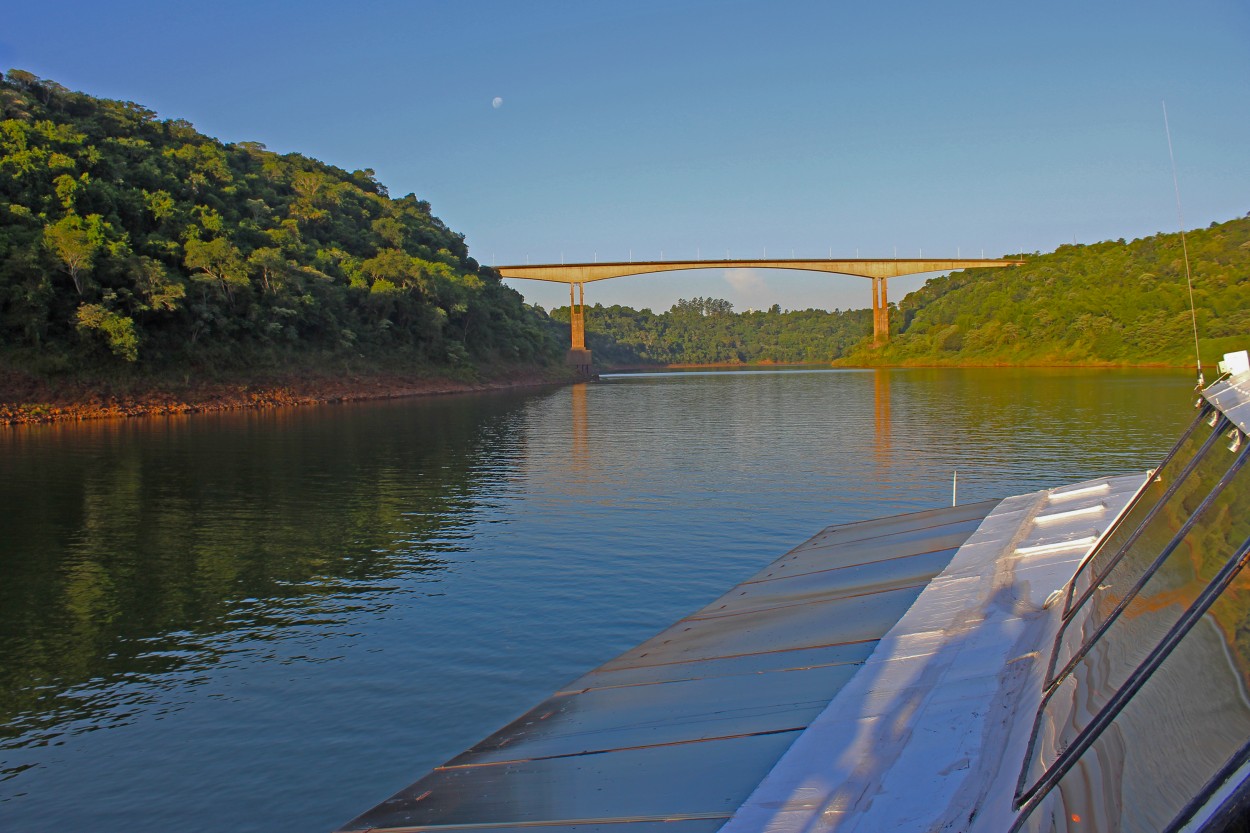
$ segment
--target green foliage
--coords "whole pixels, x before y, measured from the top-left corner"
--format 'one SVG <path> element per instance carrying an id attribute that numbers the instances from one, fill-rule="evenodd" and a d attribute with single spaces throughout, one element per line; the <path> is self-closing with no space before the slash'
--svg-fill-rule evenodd
<path id="1" fill-rule="evenodd" d="M 775 304 L 770 310 L 734 313 L 730 301 L 710 298 L 681 299 L 668 311 L 657 315 L 647 308 L 640 311 L 621 306 L 604 307 L 599 304 L 586 309 L 587 341 L 597 363 L 609 366 L 635 366 L 653 364 L 784 363 L 817 363 L 833 361 L 872 330 L 869 311 L 828 311 L 814 309 L 784 312 Z M 569 321 L 568 307 L 552 310 L 552 318 L 564 322 Z"/>
<path id="2" fill-rule="evenodd" d="M 567 345 L 567 308 L 547 316 L 470 257 L 462 236 L 448 229 L 415 194 L 392 200 L 371 169 L 349 172 L 297 154 L 278 155 L 253 142 L 222 144 L 181 120 L 163 120 L 138 104 L 93 98 L 15 69 L 0 80 L 0 355 L 46 369 L 135 367 L 144 372 L 173 368 L 252 367 L 302 357 L 376 356 L 448 368 L 505 362 L 550 363 Z M 1016 268 L 959 272 L 930 281 L 891 311 L 892 343 L 873 350 L 869 311 L 733 311 L 727 300 L 681 300 L 667 312 L 596 306 L 587 312 L 588 344 L 602 365 L 763 362 L 1184 364 L 1192 361 L 1192 335 L 1179 234 L 1060 248 Z M 1209 361 L 1250 332 L 1250 219 L 1239 219 L 1188 234 L 1200 336 Z"/>
<path id="3" fill-rule="evenodd" d="M 371 170 L 349 172 L 297 154 L 276 154 L 253 142 L 225 144 L 199 133 L 184 120 L 165 120 L 135 103 L 97 99 L 15 69 L 0 80 L 0 350 L 12 360 L 45 367 L 103 369 L 114 363 L 153 372 L 168 368 L 241 367 L 282 363 L 285 357 L 374 355 L 420 365 L 471 366 L 501 361 L 545 364 L 560 356 L 562 346 L 545 315 L 470 257 L 462 235 L 449 230 L 415 194 L 392 200 Z"/>
<path id="4" fill-rule="evenodd" d="M 77 328 L 84 333 L 96 331 L 103 335 L 111 352 L 129 362 L 137 361 L 139 341 L 135 331 L 134 321 L 130 318 L 113 312 L 98 304 L 83 304 L 76 310 Z"/>
<path id="5" fill-rule="evenodd" d="M 1160 234 L 1128 243 L 1122 240 L 1085 246 L 1064 246 L 1049 254 L 1029 257 L 1024 266 L 957 272 L 931 280 L 891 310 L 891 342 L 874 349 L 869 310 L 827 312 L 819 310 L 734 313 L 728 301 L 698 298 L 680 301 L 662 315 L 619 306 L 587 308 L 587 340 L 599 364 L 621 366 L 654 364 L 843 362 L 853 364 L 1105 364 L 1193 365 L 1193 335 L 1180 234 Z M 1244 348 L 1250 335 L 1250 216 L 1186 233 L 1203 358 L 1211 364 L 1225 351 Z M 568 308 L 558 308 L 551 317 L 567 323 Z"/>
<path id="6" fill-rule="evenodd" d="M 44 242 L 49 251 L 56 257 L 58 263 L 70 277 L 79 295 L 83 295 L 85 275 L 90 269 L 101 244 L 100 215 L 93 215 L 86 221 L 71 212 L 59 220 L 44 227 Z"/>
<path id="7" fill-rule="evenodd" d="M 1080 246 L 1062 246 L 1052 253 L 1031 257 L 1020 267 L 961 271 L 931 280 L 905 298 L 892 316 L 893 339 L 887 347 L 875 351 L 863 344 L 849 359 L 858 363 L 978 363 L 1033 364 L 1060 363 L 1193 365 L 1194 344 L 1181 236 L 1173 232 L 1127 242 L 1120 240 Z M 1250 334 L 1250 216 L 1186 233 L 1198 329 L 1204 360 L 1211 364 L 1240 335 L 1242 348 Z"/>

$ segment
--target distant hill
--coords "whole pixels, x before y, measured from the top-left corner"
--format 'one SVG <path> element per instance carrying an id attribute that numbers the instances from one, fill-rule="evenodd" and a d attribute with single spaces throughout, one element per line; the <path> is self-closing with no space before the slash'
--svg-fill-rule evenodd
<path id="1" fill-rule="evenodd" d="M 866 363 L 1001 363 L 1012 364 L 1083 363 L 1192 365 L 1194 343 L 1180 234 L 1170 233 L 1135 240 L 1060 247 L 1052 253 L 1030 257 L 1024 266 L 1003 269 L 968 270 L 928 281 L 923 288 L 906 296 L 892 315 L 892 343 L 876 351 L 863 342 L 847 356 L 848 361 Z M 1250 347 L 1250 216 L 1186 233 L 1198 330 L 1204 362 L 1213 363 L 1223 351 Z"/>
<path id="2" fill-rule="evenodd" d="M 698 363 L 774 363 L 831 362 L 856 365 L 913 364 L 977 364 L 1193 365 L 1193 336 L 1180 235 L 1174 232 L 1137 240 L 1062 247 L 1050 254 L 1027 256 L 1025 266 L 963 271 L 930 280 L 891 309 L 891 342 L 874 349 L 868 310 L 733 312 L 730 302 L 714 299 L 681 300 L 667 312 L 596 306 L 587 310 L 587 338 L 598 362 L 609 366 Z M 1212 365 L 1225 351 L 1250 347 L 1250 218 L 1242 218 L 1187 233 L 1199 335 L 1204 361 Z M 551 317 L 567 322 L 568 308 L 557 308 Z"/>
<path id="3" fill-rule="evenodd" d="M 301 155 L 272 153 L 259 143 L 221 143 L 180 119 L 165 119 L 136 103 L 95 98 L 15 69 L 0 79 L 0 363 L 41 374 L 92 371 L 244 368 L 362 357 L 436 368 L 463 368 L 501 363 L 546 364 L 562 354 L 548 318 L 469 256 L 464 239 L 431 214 L 430 204 L 411 194 L 393 200 L 371 170 L 346 171 Z"/>

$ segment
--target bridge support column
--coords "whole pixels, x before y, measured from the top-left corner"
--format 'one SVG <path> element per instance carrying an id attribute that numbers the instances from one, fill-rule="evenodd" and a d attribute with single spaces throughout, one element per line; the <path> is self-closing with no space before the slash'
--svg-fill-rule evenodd
<path id="1" fill-rule="evenodd" d="M 889 338 L 888 305 L 888 279 L 884 277 L 872 278 L 873 310 L 873 340 L 874 346 L 879 346 L 888 342 Z"/>
<path id="2" fill-rule="evenodd" d="M 566 358 L 566 364 L 576 367 L 579 373 L 587 376 L 591 375 L 591 366 L 592 362 L 591 353 L 585 346 L 584 309 L 584 283 L 576 283 L 577 292 L 580 297 L 575 296 L 574 284 L 570 282 L 570 313 L 571 347 Z"/>

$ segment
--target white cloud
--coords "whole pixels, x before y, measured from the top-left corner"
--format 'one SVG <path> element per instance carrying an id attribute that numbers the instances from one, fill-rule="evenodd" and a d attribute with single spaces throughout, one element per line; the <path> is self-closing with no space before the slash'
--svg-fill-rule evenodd
<path id="1" fill-rule="evenodd" d="M 749 308 L 761 309 L 771 305 L 774 292 L 764 279 L 754 268 L 735 268 L 724 270 L 724 279 L 733 291 L 731 300 L 739 311 Z"/>

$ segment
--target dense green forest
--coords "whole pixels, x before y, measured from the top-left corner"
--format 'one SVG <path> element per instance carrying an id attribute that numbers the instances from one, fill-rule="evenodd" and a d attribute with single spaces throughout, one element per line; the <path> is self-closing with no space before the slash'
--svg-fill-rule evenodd
<path id="1" fill-rule="evenodd" d="M 16 69 L 0 79 L 0 362 L 44 374 L 84 369 L 99 372 L 270 366 L 348 357 L 448 368 L 507 363 L 546 364 L 562 354 L 551 320 L 469 256 L 463 236 L 448 229 L 416 195 L 392 199 L 370 170 L 346 171 L 297 154 L 274 154 L 257 142 L 221 143 L 179 119 L 163 119 L 137 103 L 97 99 Z"/>
<path id="2" fill-rule="evenodd" d="M 609 366 L 682 363 L 839 362 L 858 364 L 1193 364 L 1193 336 L 1180 234 L 1172 233 L 1136 240 L 1061 247 L 1053 253 L 1030 256 L 1022 267 L 960 271 L 934 279 L 891 307 L 891 343 L 874 349 L 870 311 L 805 310 L 734 313 L 730 302 L 714 299 L 681 300 L 665 314 L 619 306 L 586 308 L 587 340 L 597 362 Z M 1242 218 L 1187 233 L 1198 330 L 1205 363 L 1214 363 L 1223 351 L 1250 347 L 1250 218 Z M 568 308 L 558 308 L 551 317 L 567 322 Z"/>
<path id="3" fill-rule="evenodd" d="M 1059 247 L 1055 252 L 1032 257 L 1021 267 L 958 272 L 928 281 L 925 286 L 907 296 L 892 313 L 892 342 L 876 352 L 861 344 L 850 358 L 877 363 L 911 362 L 1041 364 L 1048 363 L 1193 364 L 1194 344 L 1181 236 L 1172 232 L 1135 240 Z M 1198 329 L 1204 362 L 1213 363 L 1222 351 L 1250 347 L 1250 216 L 1186 233 Z"/>
<path id="4" fill-rule="evenodd" d="M 257 143 L 223 143 L 134 103 L 97 99 L 15 69 L 0 79 L 0 364 L 44 374 L 275 367 L 361 360 L 440 369 L 555 362 L 566 342 L 567 307 L 546 315 L 469 256 L 462 235 L 449 230 L 416 195 L 392 199 L 370 170 L 348 172 L 297 154 L 275 154 Z M 1181 236 L 1162 233 L 1145 239 L 1062 247 L 1016 268 L 959 272 L 932 280 L 891 309 L 892 343 L 873 349 L 869 311 L 734 311 L 728 302 L 710 298 L 683 299 L 666 312 L 597 306 L 587 310 L 587 342 L 600 366 L 752 362 L 1186 364 L 1193 354 Z M 1250 333 L 1250 219 L 1242 218 L 1188 234 L 1199 332 L 1209 361 Z"/>
<path id="5" fill-rule="evenodd" d="M 595 363 L 611 367 L 690 363 L 695 364 L 773 362 L 782 363 L 823 363 L 844 355 L 871 330 L 871 311 L 863 310 L 830 312 L 816 309 L 783 312 L 776 304 L 770 310 L 734 313 L 731 302 L 710 298 L 680 299 L 669 311 L 657 314 L 648 309 L 638 310 L 622 306 L 586 307 L 587 345 L 594 353 Z M 552 318 L 565 323 L 570 319 L 567 306 L 552 310 Z"/>

